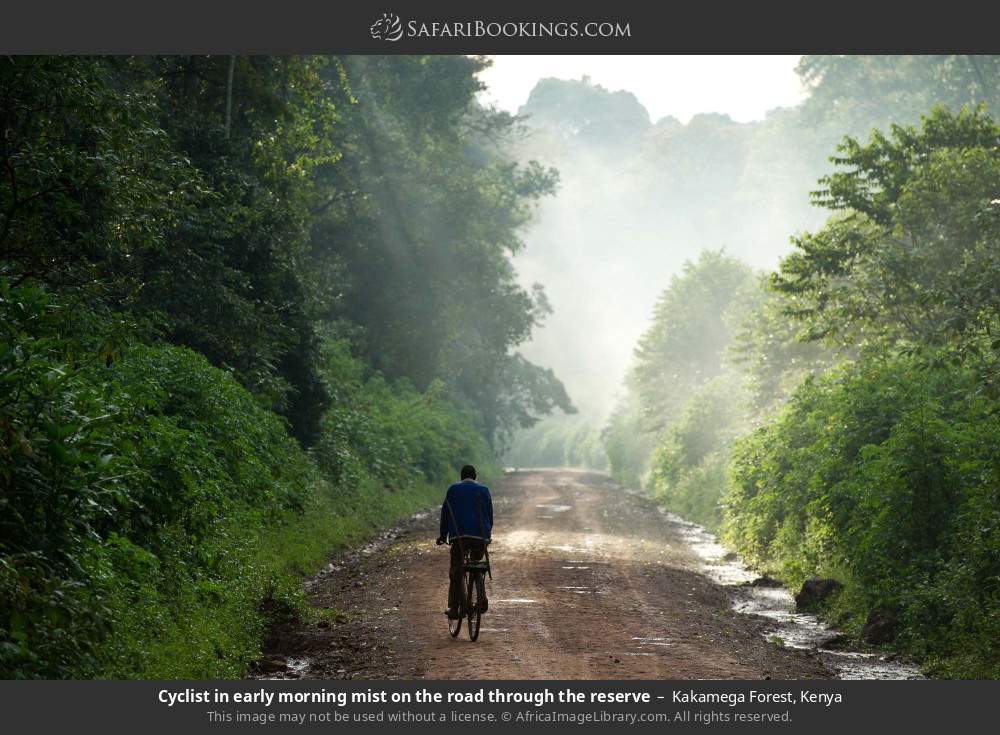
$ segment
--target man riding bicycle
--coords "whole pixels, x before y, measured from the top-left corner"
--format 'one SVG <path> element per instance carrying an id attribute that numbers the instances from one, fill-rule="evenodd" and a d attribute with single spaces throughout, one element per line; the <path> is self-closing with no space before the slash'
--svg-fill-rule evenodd
<path id="1" fill-rule="evenodd" d="M 489 488 L 476 482 L 476 469 L 470 465 L 464 465 L 460 473 L 461 481 L 449 487 L 441 510 L 440 531 L 437 544 L 451 543 L 447 616 L 452 620 L 461 617 L 463 564 L 463 550 L 474 562 L 483 559 L 486 544 L 490 544 L 493 521 L 492 499 Z M 487 600 L 483 599 L 481 612 L 485 612 Z"/>

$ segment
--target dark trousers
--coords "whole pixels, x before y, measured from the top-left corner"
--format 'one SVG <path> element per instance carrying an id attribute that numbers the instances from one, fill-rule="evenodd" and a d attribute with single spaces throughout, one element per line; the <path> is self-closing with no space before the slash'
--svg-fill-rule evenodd
<path id="1" fill-rule="evenodd" d="M 464 562 L 462 548 L 468 551 L 473 561 L 478 561 L 483 558 L 485 551 L 483 542 L 479 539 L 469 538 L 461 538 L 461 547 L 456 539 L 451 541 L 450 558 L 450 568 L 449 572 L 450 582 L 448 596 L 448 608 L 455 609 L 460 607 L 465 595 L 463 587 L 463 566 Z"/>

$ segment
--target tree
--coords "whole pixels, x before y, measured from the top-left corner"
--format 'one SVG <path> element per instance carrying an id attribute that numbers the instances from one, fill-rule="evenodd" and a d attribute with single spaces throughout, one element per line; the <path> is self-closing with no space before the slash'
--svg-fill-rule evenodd
<path id="1" fill-rule="evenodd" d="M 149 276 L 143 304 L 167 315 L 170 339 L 203 352 L 216 364 L 233 369 L 249 389 L 288 418 L 297 437 L 308 445 L 314 438 L 327 400 L 317 371 L 318 341 L 314 327 L 320 304 L 316 279 L 327 276 L 311 269 L 308 258 L 309 210 L 315 196 L 313 178 L 316 168 L 337 161 L 332 132 L 337 116 L 319 73 L 326 63 L 321 59 L 237 57 L 229 90 L 229 57 L 172 57 L 134 61 L 133 69 L 158 87 L 162 124 L 183 154 L 197 166 L 212 203 L 200 208 L 170 233 L 172 248 L 146 264 Z"/>
<path id="2" fill-rule="evenodd" d="M 174 203 L 182 209 L 196 184 L 196 173 L 172 150 L 166 135 L 157 125 L 155 101 L 141 89 L 125 95 L 114 88 L 112 71 L 102 60 L 79 57 L 7 57 L 0 60 L 0 220 L 0 275 L 16 283 L 31 281 L 89 292 L 109 302 L 122 303 L 131 298 L 142 282 L 135 264 L 147 253 L 165 247 L 164 231 L 175 221 Z"/>
<path id="3" fill-rule="evenodd" d="M 676 416 L 680 407 L 695 388 L 722 371 L 728 348 L 741 318 L 758 297 L 753 271 L 745 264 L 721 251 L 703 251 L 698 260 L 686 262 L 681 275 L 673 277 L 669 286 L 661 295 L 654 308 L 652 325 L 641 338 L 635 351 L 635 362 L 629 380 L 639 398 L 647 431 L 657 432 Z"/>
<path id="4" fill-rule="evenodd" d="M 957 113 L 964 105 L 974 107 L 984 102 L 995 112 L 1000 104 L 1000 57 L 983 55 L 806 55 L 800 62 L 796 72 L 811 92 L 804 106 L 804 114 L 810 121 L 833 120 L 842 132 L 855 135 L 862 134 L 873 127 L 883 128 L 891 124 L 912 124 L 935 105 L 942 104 Z"/>
<path id="5" fill-rule="evenodd" d="M 794 239 L 796 250 L 784 260 L 772 281 L 775 290 L 789 299 L 789 312 L 804 321 L 808 339 L 830 338 L 848 346 L 882 341 L 939 345 L 957 337 L 971 343 L 995 329 L 1000 301 L 995 285 L 1000 277 L 1000 257 L 997 253 L 996 183 L 1000 174 L 1000 130 L 982 108 L 953 114 L 939 106 L 918 127 L 893 126 L 888 135 L 875 131 L 867 144 L 846 138 L 835 161 L 840 169 L 820 182 L 824 186 L 815 196 L 817 203 L 844 214 L 834 218 L 820 231 Z"/>
<path id="6" fill-rule="evenodd" d="M 577 80 L 564 80 L 549 78 L 539 80 L 519 114 L 527 116 L 533 126 L 555 128 L 566 138 L 572 138 L 584 145 L 593 143 L 615 147 L 626 145 L 649 129 L 650 123 L 648 112 L 632 93 L 622 90 L 612 92 L 599 85 L 593 84 L 588 76 Z"/>
<path id="7" fill-rule="evenodd" d="M 556 404 L 571 407 L 562 387 L 550 372 L 535 369 L 513 352 L 547 313 L 541 287 L 528 291 L 519 284 L 509 258 L 521 249 L 520 230 L 529 221 L 535 200 L 554 191 L 557 174 L 536 164 L 516 165 L 502 156 L 502 146 L 516 124 L 511 116 L 479 107 L 474 97 L 481 87 L 475 75 L 487 62 L 469 57 L 341 57 L 324 72 L 343 119 L 336 136 L 344 158 L 319 172 L 320 205 L 311 233 L 314 260 L 340 264 L 347 276 L 343 289 L 331 303 L 328 317 L 359 326 L 358 351 L 387 378 L 406 378 L 421 389 L 441 376 L 458 397 L 481 413 L 483 429 L 499 443 L 515 426 L 528 425 Z"/>
<path id="8" fill-rule="evenodd" d="M 770 279 L 762 275 L 759 287 L 763 295 L 758 307 L 747 315 L 734 336 L 733 361 L 741 367 L 749 389 L 756 414 L 760 416 L 767 415 L 780 406 L 797 386 L 808 376 L 820 373 L 832 365 L 837 357 L 836 351 L 817 341 L 804 338 L 802 324 L 789 314 L 790 306 L 788 299 L 770 286 Z"/>
<path id="9" fill-rule="evenodd" d="M 705 250 L 696 261 L 685 261 L 682 273 L 673 277 L 654 307 L 652 324 L 642 336 L 634 353 L 633 364 L 626 381 L 626 389 L 602 434 L 614 476 L 622 483 L 636 485 L 646 473 L 651 453 L 701 387 L 727 370 L 730 346 L 741 321 L 760 299 L 755 275 L 750 267 L 722 251 Z"/>

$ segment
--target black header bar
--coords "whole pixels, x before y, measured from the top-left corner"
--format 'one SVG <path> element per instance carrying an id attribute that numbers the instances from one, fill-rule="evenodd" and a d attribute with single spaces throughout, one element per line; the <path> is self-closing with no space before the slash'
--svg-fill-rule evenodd
<path id="1" fill-rule="evenodd" d="M 8 3 L 0 15 L 0 53 L 167 53 L 287 54 L 294 53 L 541 53 L 564 54 L 786 53 L 994 53 L 1000 51 L 996 4 L 949 3 L 927 13 L 914 3 L 856 2 L 816 3 L 763 0 L 700 2 L 613 0 L 597 3 L 548 3 L 507 0 L 492 3 L 445 0 L 386 0 L 375 3 L 338 0 L 173 0 L 169 3 L 128 0 L 38 0 Z"/>

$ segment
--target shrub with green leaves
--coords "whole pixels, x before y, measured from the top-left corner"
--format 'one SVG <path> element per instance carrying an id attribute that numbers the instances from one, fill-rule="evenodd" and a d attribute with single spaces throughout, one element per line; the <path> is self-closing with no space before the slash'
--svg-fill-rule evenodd
<path id="1" fill-rule="evenodd" d="M 148 586 L 166 594 L 215 581 L 230 547 L 221 541 L 223 521 L 239 515 L 251 529 L 304 507 L 316 477 L 308 458 L 288 435 L 281 419 L 263 409 L 229 374 L 211 367 L 203 357 L 183 348 L 128 342 L 113 351 L 82 329 L 68 333 L 66 312 L 79 306 L 56 301 L 40 289 L 4 287 L 0 300 L 3 328 L 0 349 L 3 507 L 0 516 L 0 582 L 5 592 L 1 621 L 4 671 L 13 676 L 61 676 L 99 672 L 108 650 L 96 648 L 131 611 L 131 604 L 108 607 L 129 585 Z M 91 332 L 96 336 L 101 330 L 99 318 L 91 315 Z"/>
<path id="2" fill-rule="evenodd" d="M 493 471 L 488 444 L 469 418 L 448 401 L 439 382 L 422 392 L 365 373 L 365 366 L 341 342 L 328 345 L 327 376 L 336 401 L 324 416 L 322 438 L 310 457 L 288 433 L 284 420 L 266 409 L 229 374 L 188 349 L 140 342 L 129 326 L 56 298 L 41 288 L 0 287 L 0 673 L 6 677 L 238 677 L 258 652 L 270 616 L 293 614 L 301 602 L 301 576 L 316 568 L 330 552 L 401 516 L 431 504 L 446 483 L 464 462 L 478 462 L 488 477 Z"/>
<path id="3" fill-rule="evenodd" d="M 352 486 L 368 475 L 393 488 L 405 487 L 416 480 L 444 481 L 465 464 L 474 460 L 491 464 L 493 454 L 470 413 L 464 412 L 448 399 L 444 384 L 436 379 L 421 393 L 404 379 L 392 384 L 379 374 L 368 375 L 365 363 L 352 355 L 347 341 L 329 340 L 324 348 L 324 378 L 333 402 L 322 420 L 320 437 L 312 452 L 324 474 L 336 484 Z"/>
<path id="4" fill-rule="evenodd" d="M 1000 674 L 1000 636 L 1000 451 L 996 443 L 1000 422 L 994 403 L 981 393 L 976 372 L 947 362 L 905 357 L 870 357 L 815 380 L 808 380 L 795 394 L 778 419 L 737 444 L 733 461 L 731 490 L 726 499 L 726 539 L 748 558 L 795 586 L 813 574 L 839 576 L 845 583 L 857 629 L 873 607 L 893 612 L 900 620 L 898 646 L 930 662 L 940 674 L 993 678 Z"/>

